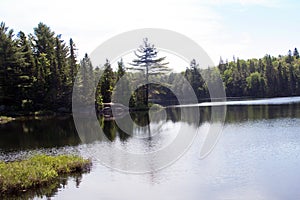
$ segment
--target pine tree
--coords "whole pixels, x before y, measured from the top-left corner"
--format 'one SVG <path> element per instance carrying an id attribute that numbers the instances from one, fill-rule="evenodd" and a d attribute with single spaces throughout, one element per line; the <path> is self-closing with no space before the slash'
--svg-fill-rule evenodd
<path id="1" fill-rule="evenodd" d="M 218 67 L 219 71 L 223 74 L 226 69 L 226 62 L 225 64 L 222 58 L 223 57 L 220 57 L 220 59 Z"/>
<path id="2" fill-rule="evenodd" d="M 148 38 L 144 38 L 143 43 L 138 49 L 134 52 L 137 58 L 133 60 L 131 64 L 132 66 L 134 66 L 127 69 L 141 71 L 145 76 L 145 78 L 146 84 L 144 85 L 142 90 L 144 94 L 143 97 L 143 102 L 142 102 L 145 108 L 148 108 L 149 88 L 149 76 L 153 75 L 157 75 L 164 74 L 170 71 L 170 69 L 165 65 L 169 64 L 165 62 L 164 61 L 166 57 L 163 57 L 157 58 L 158 54 L 158 52 L 154 45 L 153 45 L 148 42 Z"/>
<path id="3" fill-rule="evenodd" d="M 288 54 L 286 60 L 287 63 L 291 64 L 293 60 L 292 53 L 291 49 L 290 51 L 289 49 Z"/>
<path id="4" fill-rule="evenodd" d="M 206 93 L 205 84 L 204 80 L 200 74 L 199 64 L 198 63 L 197 64 L 195 59 L 193 59 L 190 64 L 190 68 L 187 68 L 185 74 L 185 78 L 188 80 L 192 87 L 198 99 L 199 100 L 206 97 Z"/>
<path id="5" fill-rule="evenodd" d="M 126 73 L 125 67 L 122 58 L 118 63 L 118 69 L 116 75 L 116 86 L 113 93 L 112 100 L 114 102 L 120 103 L 126 105 L 131 104 L 132 107 L 132 102 L 126 102 L 127 96 L 131 96 L 131 94 L 129 94 L 130 90 L 130 83 L 127 76 L 123 77 Z"/>
<path id="6" fill-rule="evenodd" d="M 100 87 L 101 95 L 103 99 L 103 103 L 110 103 L 112 99 L 112 93 L 114 86 L 114 73 L 111 67 L 111 65 L 109 61 L 107 59 L 106 62 L 104 66 L 104 71 L 103 73 L 100 82 L 101 80 Z"/>
<path id="7" fill-rule="evenodd" d="M 276 85 L 276 72 L 273 65 L 270 54 L 265 56 L 266 68 L 266 74 L 265 74 L 267 82 L 268 91 L 268 96 L 270 97 L 274 97 L 277 92 L 275 91 L 277 90 Z"/>
<path id="8" fill-rule="evenodd" d="M 97 82 L 96 83 L 96 79 L 94 84 L 96 88 L 95 95 L 95 102 L 97 110 L 101 110 L 103 102 L 103 99 L 101 93 L 101 81 Z M 97 66 L 95 69 L 95 77 L 100 77 L 101 73 L 100 68 Z"/>
<path id="9" fill-rule="evenodd" d="M 258 72 L 255 72 L 251 73 L 249 77 L 246 78 L 247 84 L 248 94 L 250 94 L 250 96 L 255 97 L 261 97 L 262 95 L 261 87 L 262 83 L 262 78 L 260 73 Z"/>
<path id="10" fill-rule="evenodd" d="M 1 22 L 0 27 L 0 91 L 0 95 L 1 103 L 8 105 L 14 106 L 16 109 L 20 108 L 22 99 L 22 77 L 22 72 L 21 67 L 25 62 L 21 51 L 18 47 L 17 43 L 13 38 L 14 34 L 12 29 L 8 30 L 8 27 L 6 27 L 4 22 Z"/>
<path id="11" fill-rule="evenodd" d="M 69 70 L 69 76 L 71 84 L 72 85 L 73 85 L 78 69 L 77 61 L 75 53 L 75 50 L 77 50 L 74 42 L 73 41 L 72 37 L 69 41 L 69 47 L 70 51 L 68 59 L 69 61 L 69 65 L 70 69 Z"/>
<path id="12" fill-rule="evenodd" d="M 293 65 L 289 64 L 289 81 L 290 95 L 295 95 L 296 88 L 296 84 L 297 84 L 296 78 Z"/>
<path id="13" fill-rule="evenodd" d="M 70 84 L 68 80 L 70 79 L 69 76 L 69 64 L 68 60 L 69 52 L 69 48 L 66 44 L 61 38 L 61 35 L 57 35 L 59 36 L 56 36 L 56 48 L 55 46 L 56 63 L 57 81 L 58 81 L 56 85 L 57 87 L 57 99 L 58 107 L 62 107 L 67 108 L 65 107 L 70 107 L 70 96 L 69 98 L 71 91 Z"/>
<path id="14" fill-rule="evenodd" d="M 33 93 L 36 82 L 36 73 L 37 75 L 36 69 L 35 62 L 32 50 L 31 44 L 28 40 L 24 32 L 20 31 L 18 34 L 17 45 L 22 54 L 22 62 L 20 68 L 20 74 L 21 74 L 20 78 L 22 79 L 22 83 L 20 86 L 22 95 L 22 99 L 24 102 L 23 107 L 28 110 L 33 109 L 33 105 L 34 103 L 33 101 L 35 97 L 34 93 Z"/>
<path id="15" fill-rule="evenodd" d="M 57 63 L 55 54 L 56 38 L 54 37 L 55 33 L 46 25 L 40 22 L 34 30 L 34 52 L 37 58 L 38 62 L 38 66 L 39 70 L 44 77 L 43 77 L 45 85 L 41 87 L 45 88 L 44 89 L 43 94 L 43 100 L 38 100 L 39 102 L 43 101 L 44 106 L 48 109 L 52 109 L 56 106 L 57 94 L 57 84 L 58 80 Z M 47 63 L 47 66 L 42 64 Z"/>
<path id="16" fill-rule="evenodd" d="M 91 102 L 91 96 L 94 96 L 94 76 L 93 67 L 89 57 L 88 54 L 85 54 L 84 58 L 81 60 L 80 65 L 79 72 L 80 82 L 78 83 L 78 87 L 80 87 L 81 91 L 81 97 L 79 97 L 86 100 L 84 101 Z"/>
<path id="17" fill-rule="evenodd" d="M 284 82 L 283 71 L 283 67 L 281 62 L 279 62 L 277 73 L 278 73 L 278 92 L 280 96 L 284 94 L 285 87 L 284 86 Z"/>
<path id="18" fill-rule="evenodd" d="M 118 63 L 117 77 L 117 81 L 118 81 L 122 78 L 121 77 L 125 75 L 125 69 L 126 71 L 122 57 L 121 59 Z"/>
<path id="19" fill-rule="evenodd" d="M 250 73 L 254 73 L 255 71 L 255 65 L 253 61 L 251 59 L 249 62 L 249 71 Z"/>
<path id="20" fill-rule="evenodd" d="M 299 59 L 299 53 L 297 49 L 298 48 L 295 48 L 293 54 L 293 56 L 297 59 Z"/>

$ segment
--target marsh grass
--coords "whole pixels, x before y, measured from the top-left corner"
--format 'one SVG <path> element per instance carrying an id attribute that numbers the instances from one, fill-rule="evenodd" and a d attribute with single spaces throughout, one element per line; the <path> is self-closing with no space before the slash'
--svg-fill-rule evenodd
<path id="1" fill-rule="evenodd" d="M 87 159 L 84 159 L 78 156 L 70 155 L 60 155 L 56 156 L 40 155 L 36 155 L 32 157 L 25 160 L 20 161 L 6 162 L 0 162 L 0 193 L 12 193 L 25 191 L 32 188 L 37 188 L 49 184 L 54 181 L 61 175 L 78 172 L 83 172 L 89 170 L 91 165 L 91 161 Z"/>
<path id="2" fill-rule="evenodd" d="M 4 116 L 0 116 L 0 125 L 3 124 L 7 123 L 11 121 L 15 120 L 15 118 Z"/>

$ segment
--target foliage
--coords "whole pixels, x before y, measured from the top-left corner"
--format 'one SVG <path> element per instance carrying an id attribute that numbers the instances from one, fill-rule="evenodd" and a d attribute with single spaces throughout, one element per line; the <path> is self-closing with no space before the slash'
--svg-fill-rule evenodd
<path id="1" fill-rule="evenodd" d="M 170 70 L 166 65 L 169 63 L 164 63 L 165 57 L 163 57 L 157 58 L 158 54 L 158 52 L 153 44 L 148 43 L 148 38 L 144 38 L 143 43 L 138 49 L 134 52 L 137 58 L 133 60 L 131 64 L 134 67 L 129 67 L 128 69 L 132 70 L 141 71 L 142 73 L 145 77 L 145 85 L 136 92 L 138 92 L 137 97 L 141 97 L 136 100 L 137 104 L 143 104 L 145 108 L 148 108 L 149 88 L 149 76 L 152 75 L 160 75 L 170 71 Z"/>
<path id="2" fill-rule="evenodd" d="M 230 62 L 221 60 L 217 67 L 204 68 L 198 64 L 194 59 L 183 73 L 170 72 L 164 57 L 158 58 L 158 50 L 145 39 L 135 53 L 137 58 L 133 60 L 130 67 L 125 66 L 122 60 L 118 62 L 118 67 L 115 72 L 108 59 L 104 64 L 103 72 L 98 66 L 93 66 L 87 54 L 79 62 L 76 57 L 76 45 L 70 38 L 68 44 L 63 40 L 61 34 L 57 34 L 43 23 L 39 23 L 32 33 L 27 35 L 21 31 L 15 35 L 13 30 L 8 28 L 3 21 L 0 25 L 0 115 L 13 115 L 10 113 L 29 113 L 49 111 L 53 113 L 63 111 L 71 112 L 73 86 L 76 78 L 76 86 L 75 90 L 79 90 L 79 98 L 84 101 L 95 103 L 95 107 L 99 110 L 103 107 L 103 103 L 115 102 L 126 104 L 124 96 L 130 95 L 129 108 L 149 108 L 149 103 L 157 103 L 163 105 L 178 104 L 178 100 L 174 94 L 179 94 L 179 98 L 183 98 L 184 91 L 188 89 L 184 83 L 182 77 L 188 81 L 195 92 L 199 102 L 209 100 L 208 82 L 215 82 L 216 77 L 220 74 L 223 81 L 227 97 L 252 97 L 256 98 L 290 96 L 300 95 L 300 60 L 297 48 L 288 51 L 286 55 L 281 55 L 274 57 L 267 55 L 262 58 L 244 60 L 237 58 Z M 147 84 L 136 89 L 133 85 L 139 85 L 138 80 L 144 80 L 149 83 L 149 76 L 154 76 L 168 85 Z M 98 83 L 94 83 L 95 77 L 100 78 Z M 136 90 L 130 94 L 127 92 Z"/>
<path id="3" fill-rule="evenodd" d="M 0 193 L 6 193 L 17 192 L 31 188 L 35 188 L 46 184 L 52 181 L 56 178 L 61 174 L 76 172 L 84 171 L 90 165 L 90 161 L 77 156 L 63 155 L 56 156 L 40 155 L 36 155 L 26 160 L 9 162 L 0 162 Z"/>
<path id="4" fill-rule="evenodd" d="M 9 30 L 3 21 L 0 26 L 0 93 L 1 105 L 5 105 L 5 112 L 22 111 L 28 111 L 51 110 L 56 111 L 62 108 L 71 111 L 71 97 L 73 84 L 78 67 L 75 54 L 75 44 L 71 38 L 69 48 L 62 39 L 60 34 L 57 35 L 46 25 L 40 22 L 34 30 L 34 34 L 29 34 L 27 37 L 24 32 L 20 31 L 15 38 L 13 29 Z"/>
<path id="5" fill-rule="evenodd" d="M 286 56 L 279 55 L 278 57 L 272 57 L 267 55 L 260 59 L 238 60 L 235 62 L 220 63 L 218 67 L 220 70 L 226 89 L 227 96 L 232 97 L 274 97 L 291 96 L 300 95 L 300 60 L 297 53 L 297 48 L 296 51 L 292 56 L 290 50 Z"/>
<path id="6" fill-rule="evenodd" d="M 126 98 L 125 97 L 133 95 L 130 93 L 129 95 L 130 89 L 130 83 L 129 76 L 128 78 L 129 73 L 126 73 L 126 71 L 124 63 L 122 59 L 118 62 L 118 69 L 116 73 L 116 82 L 112 95 L 112 102 L 120 103 L 124 105 L 128 105 L 128 102 L 126 102 Z M 131 101 L 131 106 L 133 103 L 133 97 L 129 103 L 129 105 Z M 126 75 L 126 76 L 123 75 L 127 74 Z"/>
<path id="7" fill-rule="evenodd" d="M 111 65 L 107 59 L 106 62 L 104 66 L 104 71 L 100 81 L 100 92 L 104 103 L 108 103 L 111 102 L 112 97 L 112 93 L 115 83 L 115 76 L 113 71 Z"/>

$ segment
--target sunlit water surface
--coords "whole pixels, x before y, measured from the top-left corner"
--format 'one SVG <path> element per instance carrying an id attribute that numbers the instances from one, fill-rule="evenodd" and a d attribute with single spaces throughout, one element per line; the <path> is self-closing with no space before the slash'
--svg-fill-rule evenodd
<path id="1" fill-rule="evenodd" d="M 178 108 L 167 111 L 172 114 L 169 120 L 161 122 L 159 119 L 149 124 L 154 128 L 160 127 L 161 132 L 152 139 L 134 137 L 140 134 L 145 134 L 142 129 L 132 128 L 133 136 L 129 136 L 119 130 L 114 121 L 107 121 L 99 120 L 110 142 L 105 142 L 100 140 L 87 144 L 83 144 L 75 129 L 72 118 L 68 117 L 60 117 L 45 119 L 29 119 L 19 120 L 0 126 L 0 144 L 1 160 L 8 160 L 21 158 L 37 152 L 45 152 L 54 154 L 67 153 L 73 153 L 93 158 L 93 165 L 90 173 L 86 173 L 78 178 L 70 177 L 66 184 L 50 193 L 51 199 L 103 199 L 107 200 L 156 199 L 164 199 L 168 200 L 181 199 L 197 200 L 202 199 L 287 199 L 298 199 L 300 195 L 300 107 L 295 98 L 288 102 L 284 97 L 281 104 L 266 105 L 265 101 L 260 104 L 248 105 L 238 102 L 236 106 L 232 102 L 227 108 L 227 115 L 221 138 L 210 155 L 203 159 L 199 158 L 201 146 L 205 135 L 201 134 L 211 126 L 210 117 L 210 107 L 200 106 L 201 116 L 200 124 L 191 124 L 178 120 Z M 97 158 L 93 157 L 93 153 L 115 147 L 131 152 L 145 153 L 150 152 L 168 145 L 176 136 L 176 130 L 180 127 L 184 127 L 184 131 L 199 131 L 198 136 L 185 154 L 174 164 L 159 171 L 145 174 L 133 174 L 123 173 L 103 166 Z M 47 199 L 46 195 L 38 195 L 36 199 Z M 111 155 L 111 162 L 120 158 Z M 124 165 L 129 161 L 124 158 Z M 281 101 L 277 98 L 276 103 Z"/>

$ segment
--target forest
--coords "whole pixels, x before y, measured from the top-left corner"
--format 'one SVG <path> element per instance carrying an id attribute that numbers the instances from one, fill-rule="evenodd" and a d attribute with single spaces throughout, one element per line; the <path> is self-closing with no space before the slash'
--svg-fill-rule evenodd
<path id="1" fill-rule="evenodd" d="M 104 104 L 115 100 L 113 96 L 116 84 L 125 73 L 127 78 L 120 86 L 122 91 L 129 91 L 138 75 L 120 59 L 115 70 L 109 60 L 103 61 L 104 68 L 93 66 L 87 53 L 82 59 L 77 57 L 77 48 L 72 38 L 64 41 L 61 34 L 57 34 L 46 24 L 40 23 L 33 29 L 33 33 L 27 34 L 21 31 L 16 33 L 2 22 L 0 26 L 0 114 L 24 113 L 40 111 L 71 112 L 73 87 L 76 77 L 80 85 L 94 85 L 96 89 L 95 98 L 95 106 L 100 109 Z M 192 60 L 184 72 L 157 73 L 153 75 L 168 83 L 170 88 L 174 91 L 179 91 L 183 90 L 179 77 L 183 76 L 187 79 L 194 90 L 199 102 L 209 101 L 209 94 L 206 83 L 207 77 L 212 81 L 216 74 L 221 74 L 227 98 L 261 98 L 295 96 L 300 96 L 300 61 L 298 49 L 294 48 L 283 55 L 273 56 L 267 54 L 261 58 L 254 58 L 245 60 L 233 57 L 233 61 L 224 61 L 221 57 L 219 63 L 216 67 L 203 68 L 199 65 L 200 61 Z M 142 102 L 154 100 L 165 106 L 179 103 L 169 88 L 153 84 L 147 87 L 147 97 L 145 97 L 145 86 L 141 87 L 131 94 L 130 107 L 136 107 Z M 93 79 L 102 75 L 97 83 Z M 81 99 L 87 95 L 83 93 Z"/>

